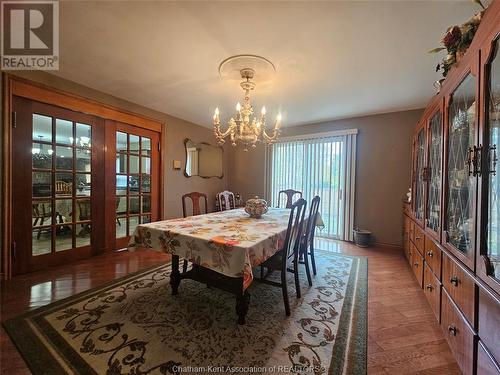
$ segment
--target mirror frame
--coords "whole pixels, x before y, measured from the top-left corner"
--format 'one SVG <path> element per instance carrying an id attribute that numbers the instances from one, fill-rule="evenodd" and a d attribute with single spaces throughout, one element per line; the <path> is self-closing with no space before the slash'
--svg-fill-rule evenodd
<path id="1" fill-rule="evenodd" d="M 222 146 L 215 146 L 207 142 L 195 142 L 191 139 L 189 138 L 185 138 L 184 142 L 185 156 L 185 162 L 183 170 L 184 176 L 188 178 L 195 177 L 206 178 L 204 179 L 213 178 L 217 178 L 222 179 L 224 176 L 223 160 L 224 154 L 224 150 Z M 222 163 L 222 172 L 220 176 L 215 175 L 213 176 L 198 176 L 200 175 L 192 176 L 187 174 L 186 168 L 188 155 L 187 148 L 187 144 L 189 141 L 193 142 L 193 143 L 206 145 L 221 149 L 221 153 L 222 157 L 221 161 Z"/>

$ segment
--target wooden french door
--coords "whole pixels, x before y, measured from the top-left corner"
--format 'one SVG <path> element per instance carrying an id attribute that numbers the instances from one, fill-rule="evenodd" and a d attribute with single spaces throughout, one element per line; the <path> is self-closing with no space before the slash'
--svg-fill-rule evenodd
<path id="1" fill-rule="evenodd" d="M 102 127 L 98 118 L 13 96 L 13 110 L 16 115 L 16 120 L 12 130 L 13 142 L 13 191 L 12 196 L 13 240 L 12 263 L 14 275 L 44 268 L 49 266 L 87 257 L 96 252 L 100 239 L 94 229 L 102 224 L 103 217 L 97 214 L 99 205 L 103 203 L 102 185 L 103 174 L 101 149 Z"/>
<path id="2" fill-rule="evenodd" d="M 126 247 L 129 238 L 138 224 L 160 219 L 159 176 L 160 172 L 159 133 L 42 103 L 14 96 L 12 106 L 15 117 L 12 132 L 13 167 L 12 180 L 12 250 L 11 254 L 12 274 L 16 275 L 88 257 L 93 255 Z"/>
<path id="3" fill-rule="evenodd" d="M 109 222 L 113 222 L 114 233 L 111 237 L 116 239 L 116 247 L 120 249 L 127 246 L 129 238 L 139 224 L 158 220 L 160 216 L 159 183 L 160 167 L 160 138 L 159 133 L 117 122 L 106 121 L 106 130 L 109 152 L 107 156 L 109 175 L 113 173 L 115 178 L 108 179 L 107 197 L 113 196 L 110 202 L 113 206 L 112 213 L 109 217 Z"/>

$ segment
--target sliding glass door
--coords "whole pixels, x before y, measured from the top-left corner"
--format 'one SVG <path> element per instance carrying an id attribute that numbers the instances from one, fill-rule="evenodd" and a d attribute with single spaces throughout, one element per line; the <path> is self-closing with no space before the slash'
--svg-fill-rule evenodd
<path id="1" fill-rule="evenodd" d="M 283 207 L 283 202 L 278 202 L 278 194 L 280 190 L 292 189 L 300 191 L 308 202 L 317 194 L 321 197 L 320 210 L 325 227 L 318 235 L 334 238 L 343 239 L 349 239 L 353 220 L 351 199 L 354 193 L 354 167 L 355 133 L 335 136 L 307 139 L 284 140 L 273 145 L 271 153 L 270 194 L 273 205 Z"/>

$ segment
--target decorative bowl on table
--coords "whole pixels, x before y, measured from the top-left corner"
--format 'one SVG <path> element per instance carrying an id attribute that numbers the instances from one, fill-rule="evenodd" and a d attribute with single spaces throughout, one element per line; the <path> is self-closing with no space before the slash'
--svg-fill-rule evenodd
<path id="1" fill-rule="evenodd" d="M 267 202 L 263 199 L 259 199 L 259 197 L 255 195 L 255 198 L 247 200 L 245 207 L 245 212 L 249 214 L 251 217 L 255 218 L 259 218 L 268 211 L 268 207 Z"/>

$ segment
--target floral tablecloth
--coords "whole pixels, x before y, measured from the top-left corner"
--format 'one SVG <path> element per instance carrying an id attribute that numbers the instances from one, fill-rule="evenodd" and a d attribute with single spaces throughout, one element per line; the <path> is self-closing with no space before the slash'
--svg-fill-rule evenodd
<path id="1" fill-rule="evenodd" d="M 251 218 L 242 209 L 238 209 L 183 218 L 162 221 L 139 225 L 132 236 L 129 244 L 129 248 L 142 247 L 150 248 L 170 254 L 174 254 L 187 259 L 194 263 L 213 270 L 230 277 L 243 277 L 243 289 L 247 288 L 253 280 L 252 268 L 259 265 L 274 254 L 282 247 L 286 233 L 290 213 L 289 209 L 270 208 L 268 212 L 259 219 Z"/>

